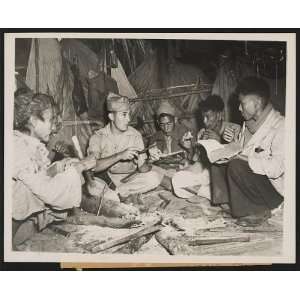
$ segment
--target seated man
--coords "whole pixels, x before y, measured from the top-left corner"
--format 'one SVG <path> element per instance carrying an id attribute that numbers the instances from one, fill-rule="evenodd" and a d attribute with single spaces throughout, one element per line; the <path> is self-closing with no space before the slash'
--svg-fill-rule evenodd
<path id="1" fill-rule="evenodd" d="M 225 143 L 234 141 L 238 138 L 238 134 L 240 130 L 240 125 L 224 121 L 224 103 L 221 97 L 216 95 L 210 95 L 205 101 L 201 102 L 201 120 L 204 126 L 197 134 L 197 140 L 208 139 L 214 139 L 221 143 Z M 188 198 L 194 195 L 184 189 L 186 187 L 199 185 L 201 186 L 198 192 L 198 195 L 211 199 L 210 186 L 210 178 L 209 171 L 210 165 L 204 148 L 200 145 L 195 145 L 193 151 L 192 164 L 183 171 L 175 174 L 172 180 L 173 187 L 176 195 L 183 198 Z"/>
<path id="2" fill-rule="evenodd" d="M 156 143 L 157 147 L 161 153 L 166 154 L 183 150 L 190 154 L 192 147 L 192 141 L 193 137 L 191 132 L 185 125 L 177 123 L 177 118 L 175 112 L 175 108 L 168 102 L 164 100 L 158 108 L 156 116 L 159 129 L 149 140 L 149 145 Z"/>
<path id="3" fill-rule="evenodd" d="M 88 154 L 93 156 L 98 160 L 94 169 L 95 172 L 100 172 L 107 171 L 109 177 L 116 187 L 114 198 L 118 195 L 123 199 L 133 194 L 143 193 L 151 190 L 155 188 L 160 184 L 161 176 L 155 172 L 150 170 L 150 167 L 145 163 L 146 159 L 146 153 L 138 154 L 144 150 L 144 146 L 141 134 L 129 125 L 130 119 L 130 111 L 128 98 L 111 93 L 107 98 L 107 107 L 109 122 L 105 127 L 95 132 L 89 141 Z M 123 179 L 133 172 L 137 172 L 133 177 L 124 183 Z"/>
<path id="4" fill-rule="evenodd" d="M 201 116 L 204 126 L 198 133 L 197 138 L 198 140 L 203 139 L 214 139 L 221 143 L 228 142 L 232 142 L 233 140 L 237 140 L 240 129 L 240 125 L 233 123 L 224 121 L 224 103 L 221 97 L 217 95 L 212 95 L 207 97 L 205 101 L 201 102 Z"/>
<path id="5" fill-rule="evenodd" d="M 148 146 L 155 145 L 155 147 L 151 147 L 149 150 L 151 160 L 158 163 L 161 167 L 161 168 L 154 166 L 155 170 L 162 175 L 161 186 L 169 190 L 172 190 L 172 185 L 170 177 L 170 171 L 165 171 L 172 165 L 175 173 L 177 168 L 184 168 L 192 158 L 192 146 L 194 142 L 194 137 L 190 130 L 185 125 L 178 123 L 174 107 L 168 101 L 163 101 L 158 108 L 156 115 L 156 119 L 159 129 L 153 136 L 151 136 L 148 142 Z M 176 155 L 177 152 L 181 152 L 180 154 Z"/>
<path id="6" fill-rule="evenodd" d="M 284 117 L 278 112 L 274 110 L 270 101 L 270 89 L 268 84 L 262 79 L 254 77 L 249 77 L 242 80 L 237 88 L 237 93 L 239 98 L 240 104 L 239 108 L 245 121 L 238 138 L 243 149 L 242 153 L 225 165 L 213 165 L 211 169 L 212 193 L 212 200 L 214 204 L 228 203 L 230 207 L 232 216 L 238 219 L 238 224 L 244 226 L 254 226 L 259 225 L 271 216 L 270 210 L 275 209 L 283 202 L 284 162 Z"/>

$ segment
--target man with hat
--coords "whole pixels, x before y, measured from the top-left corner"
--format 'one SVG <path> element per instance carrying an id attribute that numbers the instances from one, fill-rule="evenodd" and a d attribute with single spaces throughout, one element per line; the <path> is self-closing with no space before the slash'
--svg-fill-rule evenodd
<path id="1" fill-rule="evenodd" d="M 175 109 L 168 101 L 163 101 L 160 105 L 156 113 L 157 121 L 159 129 L 149 140 L 149 145 L 156 143 L 157 147 L 159 151 L 150 150 L 151 158 L 155 160 L 159 158 L 160 152 L 166 154 L 183 150 L 190 152 L 192 148 L 192 141 L 193 137 L 191 132 L 185 125 L 177 123 L 177 119 Z"/>
<path id="2" fill-rule="evenodd" d="M 166 155 L 175 153 L 179 151 L 185 152 L 185 159 L 180 161 L 182 162 L 185 161 L 186 163 L 180 167 L 183 168 L 187 167 L 189 160 L 192 160 L 193 154 L 193 149 L 194 137 L 189 129 L 183 124 L 178 123 L 175 108 L 167 101 L 163 101 L 158 108 L 156 115 L 156 121 L 157 121 L 159 130 L 150 138 L 148 144 L 152 145 L 156 144 L 156 147 L 152 147 L 149 150 L 150 156 L 153 161 L 158 161 L 162 157 Z M 160 173 L 163 177 L 161 184 L 163 186 L 167 189 L 173 190 L 170 175 L 176 173 L 176 170 L 171 171 L 167 171 L 161 168 L 155 168 L 156 171 Z"/>
<path id="3" fill-rule="evenodd" d="M 145 162 L 147 157 L 145 153 L 139 153 L 144 150 L 144 145 L 142 137 L 139 132 L 129 125 L 130 119 L 130 107 L 128 98 L 116 94 L 110 93 L 107 98 L 107 107 L 109 122 L 105 127 L 95 132 L 89 142 L 88 151 L 89 155 L 93 154 L 97 160 L 95 172 L 100 172 L 107 171 L 110 178 L 116 187 L 116 193 L 125 198 L 133 194 L 143 193 L 156 188 L 160 183 L 162 177 L 152 170 Z M 134 172 L 137 172 L 126 183 L 122 182 L 125 177 Z"/>
<path id="4" fill-rule="evenodd" d="M 228 204 L 230 207 L 230 212 L 233 217 L 237 219 L 237 224 L 241 226 L 257 226 L 262 225 L 265 221 L 271 217 L 271 211 L 278 208 L 284 200 L 285 156 L 284 150 L 285 118 L 277 111 L 272 106 L 271 99 L 270 86 L 264 79 L 256 77 L 248 77 L 241 80 L 236 88 L 236 92 L 239 102 L 239 109 L 245 121 L 238 136 L 238 141 L 242 148 L 242 152 L 226 164 L 217 166 L 213 165 L 211 171 L 213 204 Z"/>

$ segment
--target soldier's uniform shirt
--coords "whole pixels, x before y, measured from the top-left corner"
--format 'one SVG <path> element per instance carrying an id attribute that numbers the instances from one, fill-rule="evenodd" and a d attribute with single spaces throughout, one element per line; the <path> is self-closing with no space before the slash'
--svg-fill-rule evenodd
<path id="1" fill-rule="evenodd" d="M 137 165 L 141 166 L 145 162 L 146 154 L 139 155 L 137 164 L 132 161 L 126 162 L 120 161 L 109 168 L 108 174 L 115 185 L 117 187 L 116 192 L 123 196 L 127 196 L 131 194 L 147 192 L 157 187 L 160 183 L 162 179 L 161 175 L 154 171 L 138 174 L 127 183 L 122 183 L 121 180 L 128 175 L 125 175 L 132 172 L 137 169 Z M 129 126 L 127 131 L 117 135 L 113 135 L 111 131 L 110 124 L 97 131 L 92 137 L 91 137 L 88 150 L 88 154 L 92 154 L 98 159 L 109 157 L 130 147 L 134 147 L 140 150 L 144 150 L 144 144 L 140 133 L 132 127 Z"/>
<path id="2" fill-rule="evenodd" d="M 117 135 L 114 135 L 111 130 L 111 125 L 109 124 L 102 128 L 96 132 L 90 139 L 88 150 L 89 155 L 93 154 L 98 159 L 109 157 L 115 154 L 123 151 L 130 147 L 134 147 L 140 150 L 144 150 L 144 145 L 142 137 L 140 133 L 136 130 L 133 127 L 129 126 L 127 131 Z M 130 161 L 131 162 L 119 162 L 108 169 L 111 174 L 124 174 L 129 173 L 135 170 L 137 166 L 134 162 Z M 139 156 L 138 164 L 141 165 L 143 164 L 146 158 L 145 154 Z"/>

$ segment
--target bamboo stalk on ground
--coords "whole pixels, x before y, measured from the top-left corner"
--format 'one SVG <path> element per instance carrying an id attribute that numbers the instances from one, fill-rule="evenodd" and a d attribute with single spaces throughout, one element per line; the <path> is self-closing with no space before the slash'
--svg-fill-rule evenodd
<path id="1" fill-rule="evenodd" d="M 96 246 L 93 248 L 91 250 L 92 253 L 97 253 L 116 246 L 119 245 L 124 244 L 130 241 L 141 237 L 149 234 L 157 232 L 161 230 L 161 225 L 153 225 L 155 226 L 146 227 L 139 231 L 135 233 L 116 239 L 112 240 Z"/>

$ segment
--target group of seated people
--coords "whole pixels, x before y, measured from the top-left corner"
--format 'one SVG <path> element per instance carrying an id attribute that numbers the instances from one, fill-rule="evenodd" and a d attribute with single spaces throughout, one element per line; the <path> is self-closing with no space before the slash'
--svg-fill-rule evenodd
<path id="1" fill-rule="evenodd" d="M 284 163 L 284 117 L 272 107 L 269 86 L 262 78 L 248 77 L 240 81 L 236 91 L 239 102 L 239 109 L 244 119 L 242 126 L 224 121 L 224 104 L 220 96 L 212 95 L 201 103 L 201 116 L 204 126 L 199 132 L 193 132 L 179 122 L 173 106 L 167 101 L 161 103 L 156 115 L 156 119 L 159 130 L 150 139 L 145 148 L 142 135 L 130 125 L 130 108 L 128 98 L 110 93 L 107 98 L 108 125 L 94 132 L 89 141 L 86 158 L 80 159 L 67 157 L 54 162 L 46 146 L 56 126 L 55 106 L 52 97 L 47 95 L 26 93 L 15 96 L 14 107 L 14 147 L 12 223 L 13 245 L 19 245 L 28 239 L 37 229 L 41 230 L 50 224 L 68 219 L 77 224 L 94 224 L 113 227 L 126 227 L 138 222 L 138 209 L 128 203 L 134 203 L 135 196 L 155 189 L 161 184 L 165 176 L 154 164 L 162 158 L 174 153 L 182 153 L 185 162 L 173 177 L 171 183 L 174 193 L 181 198 L 189 197 L 188 192 L 182 190 L 182 181 L 187 181 L 187 185 L 200 185 L 198 194 L 210 199 L 212 205 L 226 206 L 239 226 L 256 226 L 261 224 L 271 216 L 271 211 L 283 202 Z M 243 151 L 224 164 L 211 164 L 196 141 L 214 139 L 221 143 L 239 143 Z"/>

